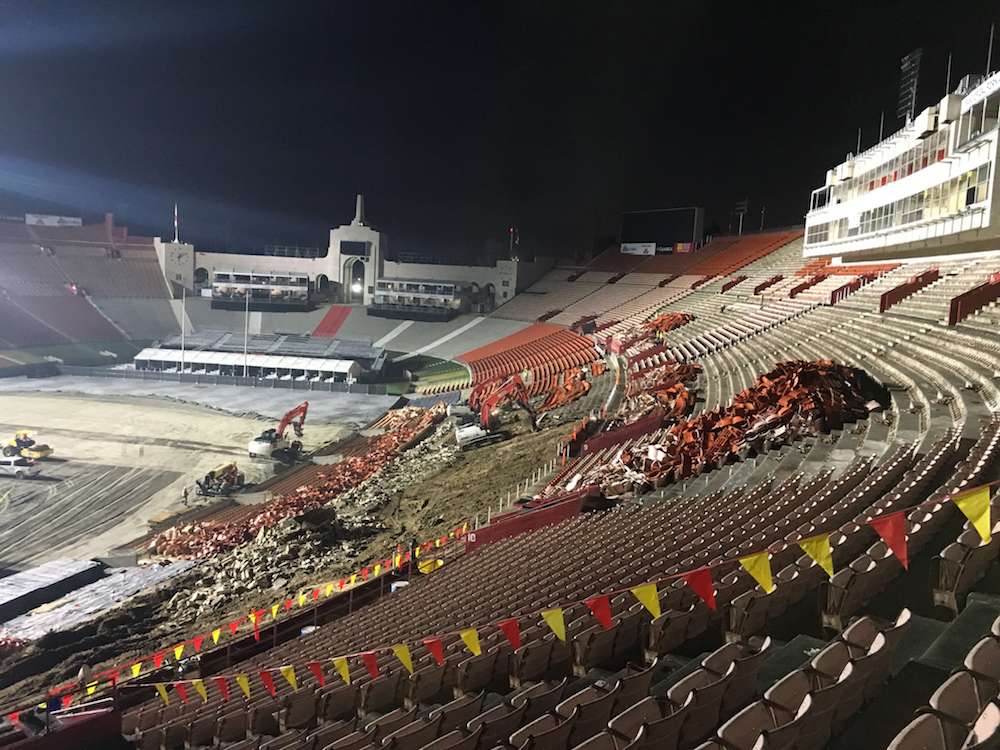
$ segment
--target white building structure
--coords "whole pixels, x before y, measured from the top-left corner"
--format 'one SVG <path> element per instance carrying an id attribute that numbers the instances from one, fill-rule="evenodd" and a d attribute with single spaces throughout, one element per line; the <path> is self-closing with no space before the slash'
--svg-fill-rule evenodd
<path id="1" fill-rule="evenodd" d="M 939 103 L 924 110 L 900 130 L 858 155 L 849 155 L 847 160 L 827 172 L 825 185 L 813 191 L 807 216 L 804 256 L 840 256 L 845 262 L 894 259 L 929 254 L 972 252 L 1000 249 L 1000 209 L 997 194 L 998 111 L 1000 107 L 1000 71 L 987 77 L 966 76 L 955 91 L 944 96 Z"/>
<path id="2" fill-rule="evenodd" d="M 498 260 L 492 265 L 462 265 L 397 261 L 388 259 L 386 252 L 386 236 L 365 223 L 363 195 L 357 195 L 355 215 L 352 222 L 330 229 L 328 253 L 321 257 L 305 257 L 208 252 L 196 252 L 192 274 L 201 279 L 213 279 L 216 273 L 251 272 L 266 274 L 305 273 L 316 291 L 328 292 L 335 301 L 367 305 L 390 305 L 389 297 L 398 289 L 405 289 L 409 296 L 398 300 L 401 309 L 413 304 L 412 286 L 400 282 L 413 282 L 427 286 L 450 284 L 464 291 L 479 311 L 487 312 L 511 299 L 515 293 L 531 285 L 552 266 L 552 261 L 543 258 L 533 262 Z"/>

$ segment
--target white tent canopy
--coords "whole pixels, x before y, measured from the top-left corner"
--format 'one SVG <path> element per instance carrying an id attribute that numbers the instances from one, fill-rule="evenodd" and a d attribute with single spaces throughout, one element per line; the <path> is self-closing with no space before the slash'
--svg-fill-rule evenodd
<path id="1" fill-rule="evenodd" d="M 259 354 L 250 353 L 245 356 L 241 353 L 231 352 L 199 351 L 187 351 L 182 355 L 185 369 L 192 367 L 199 369 L 214 370 L 224 367 L 232 367 L 241 371 L 245 363 L 247 367 L 279 371 L 304 371 L 326 375 L 357 376 L 363 371 L 357 362 L 349 360 L 291 356 Z M 135 356 L 134 360 L 138 369 L 173 367 L 179 366 L 182 359 L 181 350 L 150 347 L 144 349 Z"/>

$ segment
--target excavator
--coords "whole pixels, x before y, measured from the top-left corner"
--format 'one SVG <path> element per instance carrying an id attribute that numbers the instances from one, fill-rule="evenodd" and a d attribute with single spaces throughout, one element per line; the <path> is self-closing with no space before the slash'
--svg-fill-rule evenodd
<path id="1" fill-rule="evenodd" d="M 503 440 L 510 436 L 507 432 L 499 429 L 501 408 L 508 403 L 521 408 L 529 417 L 532 430 L 536 429 L 537 425 L 526 387 L 520 375 L 515 374 L 490 392 L 475 399 L 470 398 L 471 409 L 462 411 L 449 409 L 449 415 L 472 416 L 478 411 L 479 421 L 457 426 L 455 432 L 457 445 L 463 450 Z"/>
<path id="2" fill-rule="evenodd" d="M 249 458 L 268 458 L 281 456 L 293 461 L 302 450 L 302 443 L 298 440 L 288 441 L 285 435 L 286 429 L 291 426 L 296 437 L 302 437 L 305 422 L 309 403 L 305 401 L 288 411 L 282 418 L 277 427 L 266 430 L 248 443 Z"/>
<path id="3" fill-rule="evenodd" d="M 7 445 L 3 446 L 2 452 L 5 457 L 10 457 L 19 456 L 32 459 L 43 459 L 52 455 L 53 449 L 46 444 L 39 444 L 32 438 L 27 430 L 20 430 L 15 433 L 15 437 L 9 440 Z"/>

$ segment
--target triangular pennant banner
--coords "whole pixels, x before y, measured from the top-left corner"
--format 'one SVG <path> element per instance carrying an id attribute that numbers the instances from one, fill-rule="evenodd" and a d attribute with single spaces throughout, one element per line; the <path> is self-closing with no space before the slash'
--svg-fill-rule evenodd
<path id="1" fill-rule="evenodd" d="M 86 685 L 86 692 L 88 696 L 93 695 L 96 691 L 98 684 L 97 682 L 92 682 Z"/>
<path id="2" fill-rule="evenodd" d="M 319 600 L 320 594 L 321 593 L 319 588 L 314 588 L 312 591 L 312 598 L 314 602 Z"/>
<path id="3" fill-rule="evenodd" d="M 204 641 L 206 636 L 201 635 L 193 636 L 192 643 L 195 652 L 199 652 Z"/>
<path id="4" fill-rule="evenodd" d="M 344 683 L 349 685 L 351 682 L 349 667 L 347 659 L 342 657 L 333 658 L 333 663 Z"/>
<path id="5" fill-rule="evenodd" d="M 376 655 L 374 651 L 368 651 L 360 654 L 361 657 L 373 679 L 377 678 L 379 674 L 379 669 Z"/>
<path id="6" fill-rule="evenodd" d="M 170 705 L 169 697 L 165 685 L 161 683 L 156 683 L 155 687 L 160 698 L 164 705 Z"/>
<path id="7" fill-rule="evenodd" d="M 801 549 L 825 571 L 831 579 L 834 574 L 831 546 L 829 540 L 829 534 L 820 534 L 801 540 L 797 542 Z"/>
<path id="8" fill-rule="evenodd" d="M 300 607 L 305 607 L 307 600 L 307 595 L 303 592 L 298 593 L 298 603 Z"/>
<path id="9" fill-rule="evenodd" d="M 908 569 L 908 551 L 905 513 L 902 511 L 873 518 L 868 522 L 898 559 L 904 569 Z"/>
<path id="10" fill-rule="evenodd" d="M 228 701 L 230 696 L 230 690 L 228 682 L 226 678 L 221 676 L 213 678 L 213 679 L 220 693 L 225 701 Z"/>
<path id="11" fill-rule="evenodd" d="M 307 667 L 313 675 L 320 687 L 325 686 L 325 675 L 323 671 L 321 663 L 317 661 L 311 661 L 307 663 Z"/>
<path id="12" fill-rule="evenodd" d="M 650 613 L 654 619 L 660 617 L 661 611 L 656 582 L 652 582 L 633 587 L 629 590 L 636 598 Z"/>
<path id="13" fill-rule="evenodd" d="M 239 674 L 234 677 L 236 682 L 247 699 L 249 700 L 251 696 L 249 677 L 245 674 Z"/>
<path id="14" fill-rule="evenodd" d="M 422 642 L 426 647 L 429 653 L 431 653 L 438 665 L 441 666 L 445 663 L 443 652 L 443 646 L 441 640 L 437 638 L 425 638 Z"/>
<path id="15" fill-rule="evenodd" d="M 165 656 L 164 652 L 158 652 L 153 655 L 153 663 L 154 669 L 158 669 L 162 666 Z"/>
<path id="16" fill-rule="evenodd" d="M 612 627 L 612 617 L 609 598 L 605 595 L 600 595 L 589 598 L 584 602 L 590 610 L 593 615 L 606 631 Z"/>
<path id="17" fill-rule="evenodd" d="M 174 688 L 180 698 L 182 703 L 187 703 L 188 699 L 187 689 L 185 684 L 181 682 L 176 682 L 172 684 Z"/>
<path id="18" fill-rule="evenodd" d="M 297 678 L 293 666 L 288 665 L 280 667 L 281 674 L 292 688 L 294 690 L 298 690 Z"/>
<path id="19" fill-rule="evenodd" d="M 706 603 L 710 610 L 716 610 L 716 605 L 714 587 L 711 575 L 710 569 L 705 567 L 682 574 L 683 578 L 688 586 L 693 591 Z"/>
<path id="20" fill-rule="evenodd" d="M 204 703 L 208 701 L 207 691 L 205 687 L 204 683 L 202 679 L 192 679 L 192 685 Z"/>
<path id="21" fill-rule="evenodd" d="M 353 586 L 356 584 L 357 579 L 357 575 L 356 573 L 352 573 L 350 577 L 350 585 Z"/>
<path id="22" fill-rule="evenodd" d="M 274 683 L 273 678 L 269 670 L 261 670 L 259 673 L 259 677 L 266 690 L 274 697 L 276 696 L 276 687 Z"/>
<path id="23" fill-rule="evenodd" d="M 274 603 L 271 607 L 271 613 L 272 619 L 276 619 L 279 610 L 281 606 L 280 603 Z"/>
<path id="24" fill-rule="evenodd" d="M 325 591 L 325 596 L 327 597 L 331 596 L 334 590 L 335 585 L 331 582 L 326 584 Z M 341 588 L 343 587 L 341 584 Z"/>
<path id="25" fill-rule="evenodd" d="M 290 611 L 294 605 L 294 601 L 290 598 L 285 598 L 283 605 L 285 611 Z"/>
<path id="26" fill-rule="evenodd" d="M 474 628 L 467 628 L 460 631 L 459 634 L 462 640 L 466 645 L 469 650 L 474 656 L 478 656 L 482 654 L 478 631 Z"/>
<path id="27" fill-rule="evenodd" d="M 764 551 L 738 559 L 740 564 L 754 579 L 765 593 L 769 594 L 774 591 L 775 587 L 773 581 L 772 573 L 768 551 Z"/>
<path id="28" fill-rule="evenodd" d="M 984 543 L 989 543 L 991 539 L 990 493 L 989 486 L 985 486 L 953 498 L 953 501 L 967 518 L 978 533 Z"/>
<path id="29" fill-rule="evenodd" d="M 221 628 L 215 628 L 212 632 L 212 636 L 213 644 L 217 645 L 221 636 Z"/>
<path id="30" fill-rule="evenodd" d="M 64 709 L 68 708 L 71 704 L 73 700 L 74 696 L 71 694 L 66 694 L 61 697 L 61 708 Z"/>
<path id="31" fill-rule="evenodd" d="M 232 635 L 236 635 L 238 629 L 241 622 L 240 620 L 235 620 L 228 623 L 228 627 Z"/>
<path id="32" fill-rule="evenodd" d="M 138 677 L 141 672 L 142 666 L 142 662 L 138 662 L 131 665 L 131 672 L 133 677 Z"/>
<path id="33" fill-rule="evenodd" d="M 414 670 L 410 650 L 406 644 L 397 644 L 392 646 L 392 651 L 406 669 L 408 673 L 412 674 Z"/>
<path id="34" fill-rule="evenodd" d="M 511 645 L 515 650 L 520 648 L 521 644 L 521 639 L 519 622 L 517 618 L 511 618 L 496 623 L 508 640 Z"/>
<path id="35" fill-rule="evenodd" d="M 174 655 L 176 661 L 179 661 L 183 655 L 185 648 L 186 644 L 182 643 L 175 646 L 173 650 Z"/>
<path id="36" fill-rule="evenodd" d="M 253 624 L 254 634 L 255 641 L 260 641 L 260 631 L 259 627 L 265 613 L 265 610 L 258 610 L 250 614 L 250 618 Z"/>
<path id="37" fill-rule="evenodd" d="M 566 634 L 564 617 L 562 608 L 553 608 L 544 610 L 540 613 L 546 623 L 555 635 L 562 641 L 566 642 Z"/>

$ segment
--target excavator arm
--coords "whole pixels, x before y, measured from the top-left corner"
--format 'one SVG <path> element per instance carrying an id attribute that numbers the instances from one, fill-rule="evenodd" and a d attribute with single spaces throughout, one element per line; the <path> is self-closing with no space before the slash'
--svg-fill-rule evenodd
<path id="1" fill-rule="evenodd" d="M 288 411 L 282 418 L 276 430 L 276 435 L 278 439 L 282 438 L 287 427 L 291 424 L 296 434 L 300 436 L 306 419 L 309 403 L 305 401 Z"/>
<path id="2" fill-rule="evenodd" d="M 507 401 L 512 402 L 522 407 L 530 414 L 534 416 L 525 384 L 520 376 L 515 374 L 482 400 L 480 412 L 480 423 L 483 429 L 490 430 L 491 417 L 492 411 Z"/>

